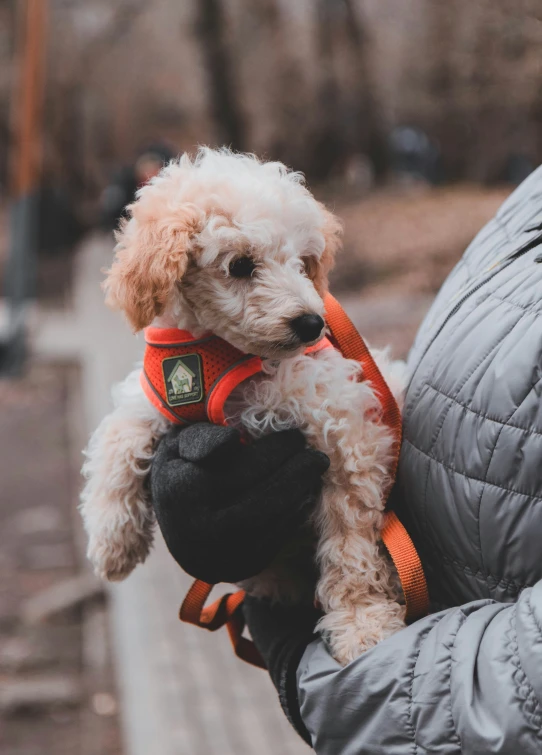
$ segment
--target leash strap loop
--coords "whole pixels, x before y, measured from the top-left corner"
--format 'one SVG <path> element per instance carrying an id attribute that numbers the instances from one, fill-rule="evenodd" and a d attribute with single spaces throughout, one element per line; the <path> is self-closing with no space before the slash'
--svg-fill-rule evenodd
<path id="1" fill-rule="evenodd" d="M 245 625 L 243 613 L 240 609 L 245 597 L 245 591 L 241 590 L 223 596 L 207 607 L 205 605 L 214 585 L 196 579 L 188 591 L 179 612 L 180 620 L 208 630 L 214 632 L 225 625 L 227 629 L 235 654 L 240 658 L 250 664 L 260 668 L 266 668 L 264 661 L 253 643 L 243 636 Z"/>

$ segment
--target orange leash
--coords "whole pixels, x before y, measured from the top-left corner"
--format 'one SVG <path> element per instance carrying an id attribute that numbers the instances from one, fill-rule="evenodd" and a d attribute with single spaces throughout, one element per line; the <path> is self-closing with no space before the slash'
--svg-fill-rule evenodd
<path id="1" fill-rule="evenodd" d="M 399 408 L 386 382 L 362 338 L 336 299 L 329 293 L 325 298 L 326 320 L 332 340 L 345 358 L 358 360 L 363 367 L 363 379 L 371 383 L 381 402 L 383 422 L 391 428 L 395 438 L 390 473 L 391 483 L 395 481 L 402 437 L 402 420 Z M 245 596 L 245 591 L 227 594 L 206 608 L 205 603 L 214 585 L 195 580 L 180 608 L 180 620 L 213 631 L 226 625 L 236 655 L 253 665 L 265 669 L 265 664 L 253 643 L 242 635 L 244 628 L 244 619 L 240 608 Z M 395 513 L 389 510 L 386 514 L 382 535 L 382 539 L 396 567 L 405 597 L 407 623 L 427 614 L 429 607 L 429 596 L 421 562 L 410 537 Z"/>
<path id="2" fill-rule="evenodd" d="M 215 631 L 226 625 L 235 654 L 240 658 L 253 665 L 265 669 L 265 664 L 260 654 L 253 643 L 242 635 L 245 625 L 243 614 L 240 608 L 245 596 L 245 591 L 241 590 L 234 593 L 228 593 L 206 608 L 205 603 L 214 586 L 199 580 L 195 580 L 185 598 L 179 612 L 179 618 L 183 621 L 211 631 Z"/>
<path id="3" fill-rule="evenodd" d="M 402 436 L 402 417 L 398 406 L 387 384 L 363 339 L 339 303 L 329 292 L 325 298 L 326 321 L 332 336 L 332 340 L 345 358 L 356 360 L 363 366 L 363 379 L 370 382 L 380 400 L 382 407 L 382 420 L 393 432 L 395 438 L 392 464 L 390 470 L 390 477 L 394 482 L 397 469 Z"/>
<path id="4" fill-rule="evenodd" d="M 325 300 L 326 320 L 334 342 L 345 357 L 359 361 L 363 368 L 363 379 L 369 381 L 380 399 L 382 407 L 382 421 L 392 429 L 395 438 L 390 469 L 391 486 L 395 480 L 402 439 L 402 417 L 396 401 L 360 334 L 335 298 L 329 293 Z M 427 614 L 429 609 L 429 596 L 426 582 L 420 559 L 412 541 L 405 528 L 393 511 L 387 511 L 381 536 L 385 546 L 398 572 L 406 603 L 406 621 L 410 622 Z"/>
<path id="5" fill-rule="evenodd" d="M 405 598 L 406 610 L 405 621 L 410 623 L 426 615 L 429 611 L 429 597 L 427 585 L 420 558 L 408 533 L 394 511 L 388 511 L 385 516 L 384 526 L 381 534 L 382 540 L 397 570 Z"/>

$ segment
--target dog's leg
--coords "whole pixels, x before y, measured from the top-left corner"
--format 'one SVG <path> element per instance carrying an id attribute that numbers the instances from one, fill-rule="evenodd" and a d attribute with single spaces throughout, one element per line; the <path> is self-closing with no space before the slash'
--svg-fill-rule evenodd
<path id="1" fill-rule="evenodd" d="M 116 409 L 105 417 L 93 435 L 85 452 L 87 458 L 82 471 L 87 481 L 81 496 L 81 510 L 89 540 L 87 554 L 100 577 L 113 581 L 125 578 L 137 564 L 144 561 L 152 544 L 154 518 L 144 480 L 150 468 L 156 438 L 165 432 L 168 423 L 154 409 L 144 395 L 139 385 L 139 371 L 135 370 L 115 391 Z"/>
<path id="2" fill-rule="evenodd" d="M 347 380 L 340 383 L 340 393 L 334 392 L 327 411 L 313 416 L 319 418 L 324 434 L 314 424 L 308 428 L 314 442 L 330 456 L 331 463 L 317 516 L 319 536 L 318 557 L 320 568 L 320 579 L 317 589 L 318 598 L 326 614 L 319 626 L 327 635 L 333 655 L 343 665 L 404 626 L 404 606 L 396 602 L 400 592 L 393 568 L 386 555 L 380 542 L 385 502 L 385 492 L 389 487 L 388 472 L 394 438 L 390 430 L 379 421 L 379 406 L 370 385 Z M 396 394 L 400 395 L 401 377 L 392 374 L 395 365 L 390 365 L 385 354 L 378 354 L 380 366 Z M 333 374 L 340 375 L 340 364 L 334 364 Z"/>
<path id="3" fill-rule="evenodd" d="M 318 555 L 321 569 L 321 577 L 317 590 L 317 596 L 326 614 L 317 626 L 327 637 L 332 654 L 343 666 L 404 626 L 404 607 L 395 601 L 396 590 L 391 567 L 379 545 L 377 534 L 381 529 L 382 513 L 376 510 L 364 513 L 362 525 L 352 526 L 357 518 L 354 510 L 349 510 L 349 497 L 345 489 L 327 486 L 324 492 L 321 507 L 321 537 Z"/>
<path id="4" fill-rule="evenodd" d="M 389 486 L 388 472 L 394 439 L 389 429 L 379 421 L 381 407 L 370 384 L 358 381 L 360 364 L 344 359 L 337 351 L 325 350 L 316 357 L 298 357 L 283 361 L 266 379 L 251 386 L 242 415 L 243 424 L 254 436 L 282 426 L 297 426 L 303 429 L 309 444 L 327 454 L 331 458 L 324 489 L 314 520 L 318 536 L 318 562 L 320 569 L 317 597 L 326 615 L 319 624 L 328 636 L 332 653 L 342 663 L 346 663 L 381 640 L 403 627 L 404 608 L 395 601 L 399 593 L 392 569 L 381 549 L 379 542 L 383 521 L 384 493 Z M 379 354 L 379 363 L 396 395 L 400 398 L 402 381 L 400 373 L 392 377 L 386 354 Z"/>

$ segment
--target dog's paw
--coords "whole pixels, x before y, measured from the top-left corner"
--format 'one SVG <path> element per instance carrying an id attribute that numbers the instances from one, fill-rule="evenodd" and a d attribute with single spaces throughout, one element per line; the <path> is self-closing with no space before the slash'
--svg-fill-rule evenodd
<path id="1" fill-rule="evenodd" d="M 367 651 L 374 647 L 380 642 L 386 639 L 397 631 L 390 628 L 389 630 L 375 631 L 359 629 L 355 629 L 351 632 L 346 632 L 340 636 L 330 635 L 329 640 L 330 649 L 333 656 L 342 666 L 346 666 Z"/>
<path id="2" fill-rule="evenodd" d="M 319 628 L 323 629 L 331 654 L 343 666 L 349 664 L 361 655 L 392 635 L 404 628 L 404 607 L 392 602 L 379 603 L 363 609 L 340 611 L 333 612 L 324 617 L 319 624 Z"/>
<path id="3" fill-rule="evenodd" d="M 109 581 L 121 581 L 127 577 L 139 563 L 143 563 L 148 556 L 152 542 L 152 533 L 135 531 L 132 527 L 124 527 L 121 532 L 115 533 L 115 537 L 90 537 L 88 546 L 87 556 L 93 565 L 96 575 L 102 579 Z"/>

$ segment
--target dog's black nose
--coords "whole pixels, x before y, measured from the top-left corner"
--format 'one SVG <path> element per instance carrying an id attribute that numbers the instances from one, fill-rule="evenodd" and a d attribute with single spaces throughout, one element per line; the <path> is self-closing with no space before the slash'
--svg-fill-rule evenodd
<path id="1" fill-rule="evenodd" d="M 308 343 L 318 338 L 320 335 L 324 326 L 324 319 L 318 315 L 312 314 L 304 314 L 290 321 L 290 325 L 297 337 L 304 343 Z"/>

